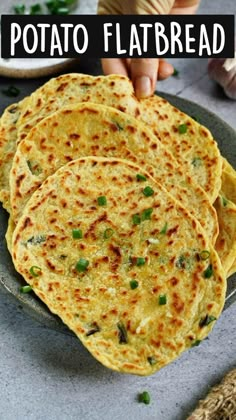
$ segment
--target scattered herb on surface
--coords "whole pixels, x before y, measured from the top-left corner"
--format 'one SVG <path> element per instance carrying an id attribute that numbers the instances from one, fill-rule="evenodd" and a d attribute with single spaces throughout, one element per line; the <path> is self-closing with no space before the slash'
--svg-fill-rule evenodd
<path id="1" fill-rule="evenodd" d="M 136 177 L 137 181 L 142 181 L 143 182 L 147 180 L 146 176 L 145 176 L 141 174 L 137 174 Z"/>
<path id="2" fill-rule="evenodd" d="M 176 77 L 177 76 L 179 75 L 179 72 L 175 67 L 174 70 L 172 74 L 172 76 Z"/>
<path id="3" fill-rule="evenodd" d="M 149 393 L 147 391 L 143 391 L 145 392 L 140 393 L 138 397 L 138 401 L 148 405 L 150 403 L 151 399 Z"/>
<path id="4" fill-rule="evenodd" d="M 228 203 L 228 200 L 223 196 L 221 196 L 222 203 L 223 207 L 226 207 Z"/>
<path id="5" fill-rule="evenodd" d="M 73 239 L 81 239 L 83 236 L 82 230 L 80 229 L 73 229 L 72 231 L 72 235 Z"/>
<path id="6" fill-rule="evenodd" d="M 151 218 L 151 216 L 153 212 L 153 208 L 147 208 L 149 209 L 145 209 L 142 213 L 141 216 L 141 220 L 143 221 L 152 219 Z"/>
<path id="7" fill-rule="evenodd" d="M 204 278 L 209 279 L 211 276 L 212 278 L 213 273 L 213 269 L 212 264 L 209 264 L 209 265 L 203 273 Z"/>
<path id="8" fill-rule="evenodd" d="M 208 313 L 206 316 L 200 319 L 199 326 L 202 327 L 209 325 L 210 323 L 218 319 L 214 316 L 212 315 L 208 315 Z"/>
<path id="9" fill-rule="evenodd" d="M 133 290 L 137 288 L 139 284 L 137 280 L 131 280 L 129 284 L 130 284 L 130 288 Z"/>
<path id="10" fill-rule="evenodd" d="M 100 331 L 101 330 L 97 323 L 95 322 L 94 321 L 91 325 L 91 329 L 87 331 L 85 335 L 88 336 L 90 336 Z"/>
<path id="11" fill-rule="evenodd" d="M 134 214 L 132 217 L 133 224 L 135 225 L 139 225 L 141 222 L 141 218 L 139 214 Z"/>
<path id="12" fill-rule="evenodd" d="M 136 260 L 136 265 L 139 266 L 145 265 L 145 261 L 146 262 L 145 258 L 141 257 L 137 257 Z"/>
<path id="13" fill-rule="evenodd" d="M 20 292 L 23 293 L 28 293 L 32 291 L 32 287 L 30 285 L 27 285 L 20 287 Z"/>
<path id="14" fill-rule="evenodd" d="M 199 157 L 195 157 L 191 160 L 193 161 L 191 162 L 194 167 L 196 167 L 196 168 L 201 166 L 202 164 L 202 159 Z"/>
<path id="15" fill-rule="evenodd" d="M 30 8 L 30 15 L 34 15 L 41 14 L 42 12 L 42 8 L 41 4 L 38 3 L 33 5 Z"/>
<path id="16" fill-rule="evenodd" d="M 17 5 L 15 5 L 14 8 L 14 12 L 19 15 L 24 14 L 25 12 L 25 5 L 21 4 Z"/>
<path id="17" fill-rule="evenodd" d="M 27 160 L 27 164 L 32 174 L 37 176 L 41 174 L 43 170 L 42 169 L 38 164 L 34 165 L 32 163 L 30 160 Z"/>
<path id="18" fill-rule="evenodd" d="M 39 236 L 34 236 L 30 237 L 27 241 L 27 243 L 29 243 L 33 245 L 37 245 L 41 243 L 46 241 L 46 236 L 44 235 L 37 235 Z"/>
<path id="19" fill-rule="evenodd" d="M 123 323 L 122 322 L 118 322 L 120 323 L 117 323 L 118 331 L 119 343 L 122 344 L 127 344 L 128 342 L 127 330 L 126 329 Z"/>
<path id="20" fill-rule="evenodd" d="M 168 227 L 168 223 L 166 222 L 162 229 L 161 228 L 160 234 L 164 234 L 162 235 L 166 234 Z"/>
<path id="21" fill-rule="evenodd" d="M 85 272 L 87 269 L 89 265 L 89 261 L 83 258 L 80 258 L 78 262 L 76 263 L 76 267 L 75 267 L 78 272 Z"/>
<path id="22" fill-rule="evenodd" d="M 97 202 L 99 206 L 103 206 L 107 205 L 107 200 L 105 196 L 100 196 L 97 198 Z"/>
<path id="23" fill-rule="evenodd" d="M 104 239 L 108 239 L 112 237 L 114 233 L 114 230 L 112 228 L 109 228 L 105 229 L 105 230 L 103 235 Z"/>
<path id="24" fill-rule="evenodd" d="M 195 347 L 200 345 L 201 341 L 202 340 L 195 340 L 191 345 L 191 347 Z"/>
<path id="25" fill-rule="evenodd" d="M 185 267 L 185 257 L 184 255 L 180 255 L 180 256 L 176 262 L 176 264 L 175 264 L 177 268 L 184 269 Z"/>
<path id="26" fill-rule="evenodd" d="M 154 190 L 149 186 L 145 187 L 143 190 L 143 194 L 147 197 L 152 196 L 154 194 Z"/>
<path id="27" fill-rule="evenodd" d="M 180 134 L 185 134 L 186 133 L 188 128 L 186 124 L 184 123 L 185 124 L 181 124 L 178 126 L 178 130 Z"/>
<path id="28" fill-rule="evenodd" d="M 208 250 L 204 250 L 200 252 L 200 256 L 201 260 L 205 260 L 209 259 L 210 255 L 210 252 Z"/>
<path id="29" fill-rule="evenodd" d="M 156 364 L 157 362 L 156 358 L 154 356 L 151 356 L 147 357 L 147 359 L 148 361 L 151 366 Z"/>
<path id="30" fill-rule="evenodd" d="M 158 301 L 159 305 L 166 305 L 167 301 L 167 296 L 164 294 L 160 294 L 162 295 L 159 295 Z"/>
<path id="31" fill-rule="evenodd" d="M 41 274 L 42 270 L 39 266 L 31 266 L 29 270 L 30 274 L 34 277 L 37 277 Z"/>
<path id="32" fill-rule="evenodd" d="M 17 97 L 19 95 L 20 91 L 18 88 L 12 85 L 10 86 L 6 89 L 2 90 L 2 93 L 7 96 L 12 97 Z"/>
<path id="33" fill-rule="evenodd" d="M 194 115 L 190 116 L 192 117 L 192 119 L 199 123 L 200 123 L 200 118 L 198 116 Z"/>

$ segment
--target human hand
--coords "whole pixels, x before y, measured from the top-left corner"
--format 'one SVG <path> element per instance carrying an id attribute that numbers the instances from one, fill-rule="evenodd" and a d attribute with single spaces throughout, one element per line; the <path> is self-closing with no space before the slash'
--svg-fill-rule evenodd
<path id="1" fill-rule="evenodd" d="M 104 74 L 121 74 L 130 77 L 133 83 L 136 95 L 139 98 L 149 97 L 154 92 L 157 79 L 162 80 L 167 78 L 173 74 L 174 69 L 172 65 L 163 59 L 138 58 L 126 59 L 102 59 L 102 65 Z M 102 15 L 117 14 L 123 15 L 136 14 L 148 14 L 152 15 L 161 14 L 191 14 L 195 13 L 200 2 L 200 0 L 155 0 L 151 1 L 143 0 L 99 0 L 98 5 L 98 14 Z"/>

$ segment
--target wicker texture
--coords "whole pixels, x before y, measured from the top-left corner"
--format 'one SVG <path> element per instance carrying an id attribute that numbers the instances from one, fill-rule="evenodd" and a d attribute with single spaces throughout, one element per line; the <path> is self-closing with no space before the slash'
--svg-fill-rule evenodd
<path id="1" fill-rule="evenodd" d="M 228 373 L 221 383 L 213 388 L 212 389 L 207 396 L 205 400 L 200 401 L 198 407 L 191 415 L 187 420 L 236 420 L 236 369 L 234 369 Z"/>

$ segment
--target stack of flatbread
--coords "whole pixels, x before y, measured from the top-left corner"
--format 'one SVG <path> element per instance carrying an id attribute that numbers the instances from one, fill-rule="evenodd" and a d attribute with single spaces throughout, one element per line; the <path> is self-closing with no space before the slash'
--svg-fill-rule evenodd
<path id="1" fill-rule="evenodd" d="M 153 373 L 205 338 L 218 318 L 224 306 L 227 277 L 236 271 L 236 175 L 234 170 L 220 154 L 215 140 L 207 129 L 160 97 L 156 96 L 138 101 L 135 96 L 131 82 L 125 77 L 116 75 L 95 77 L 79 74 L 66 74 L 51 80 L 20 102 L 12 105 L 5 110 L 0 121 L 0 199 L 10 215 L 6 239 L 16 269 L 39 297 L 79 338 L 95 358 L 109 368 L 122 372 L 144 375 Z"/>

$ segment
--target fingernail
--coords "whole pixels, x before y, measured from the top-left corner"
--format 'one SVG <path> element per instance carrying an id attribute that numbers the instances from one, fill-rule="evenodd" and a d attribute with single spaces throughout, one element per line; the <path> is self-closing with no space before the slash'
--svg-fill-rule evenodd
<path id="1" fill-rule="evenodd" d="M 152 93 L 151 85 L 151 81 L 149 77 L 145 76 L 140 76 L 135 79 L 135 91 L 137 98 L 144 98 L 150 96 Z"/>

